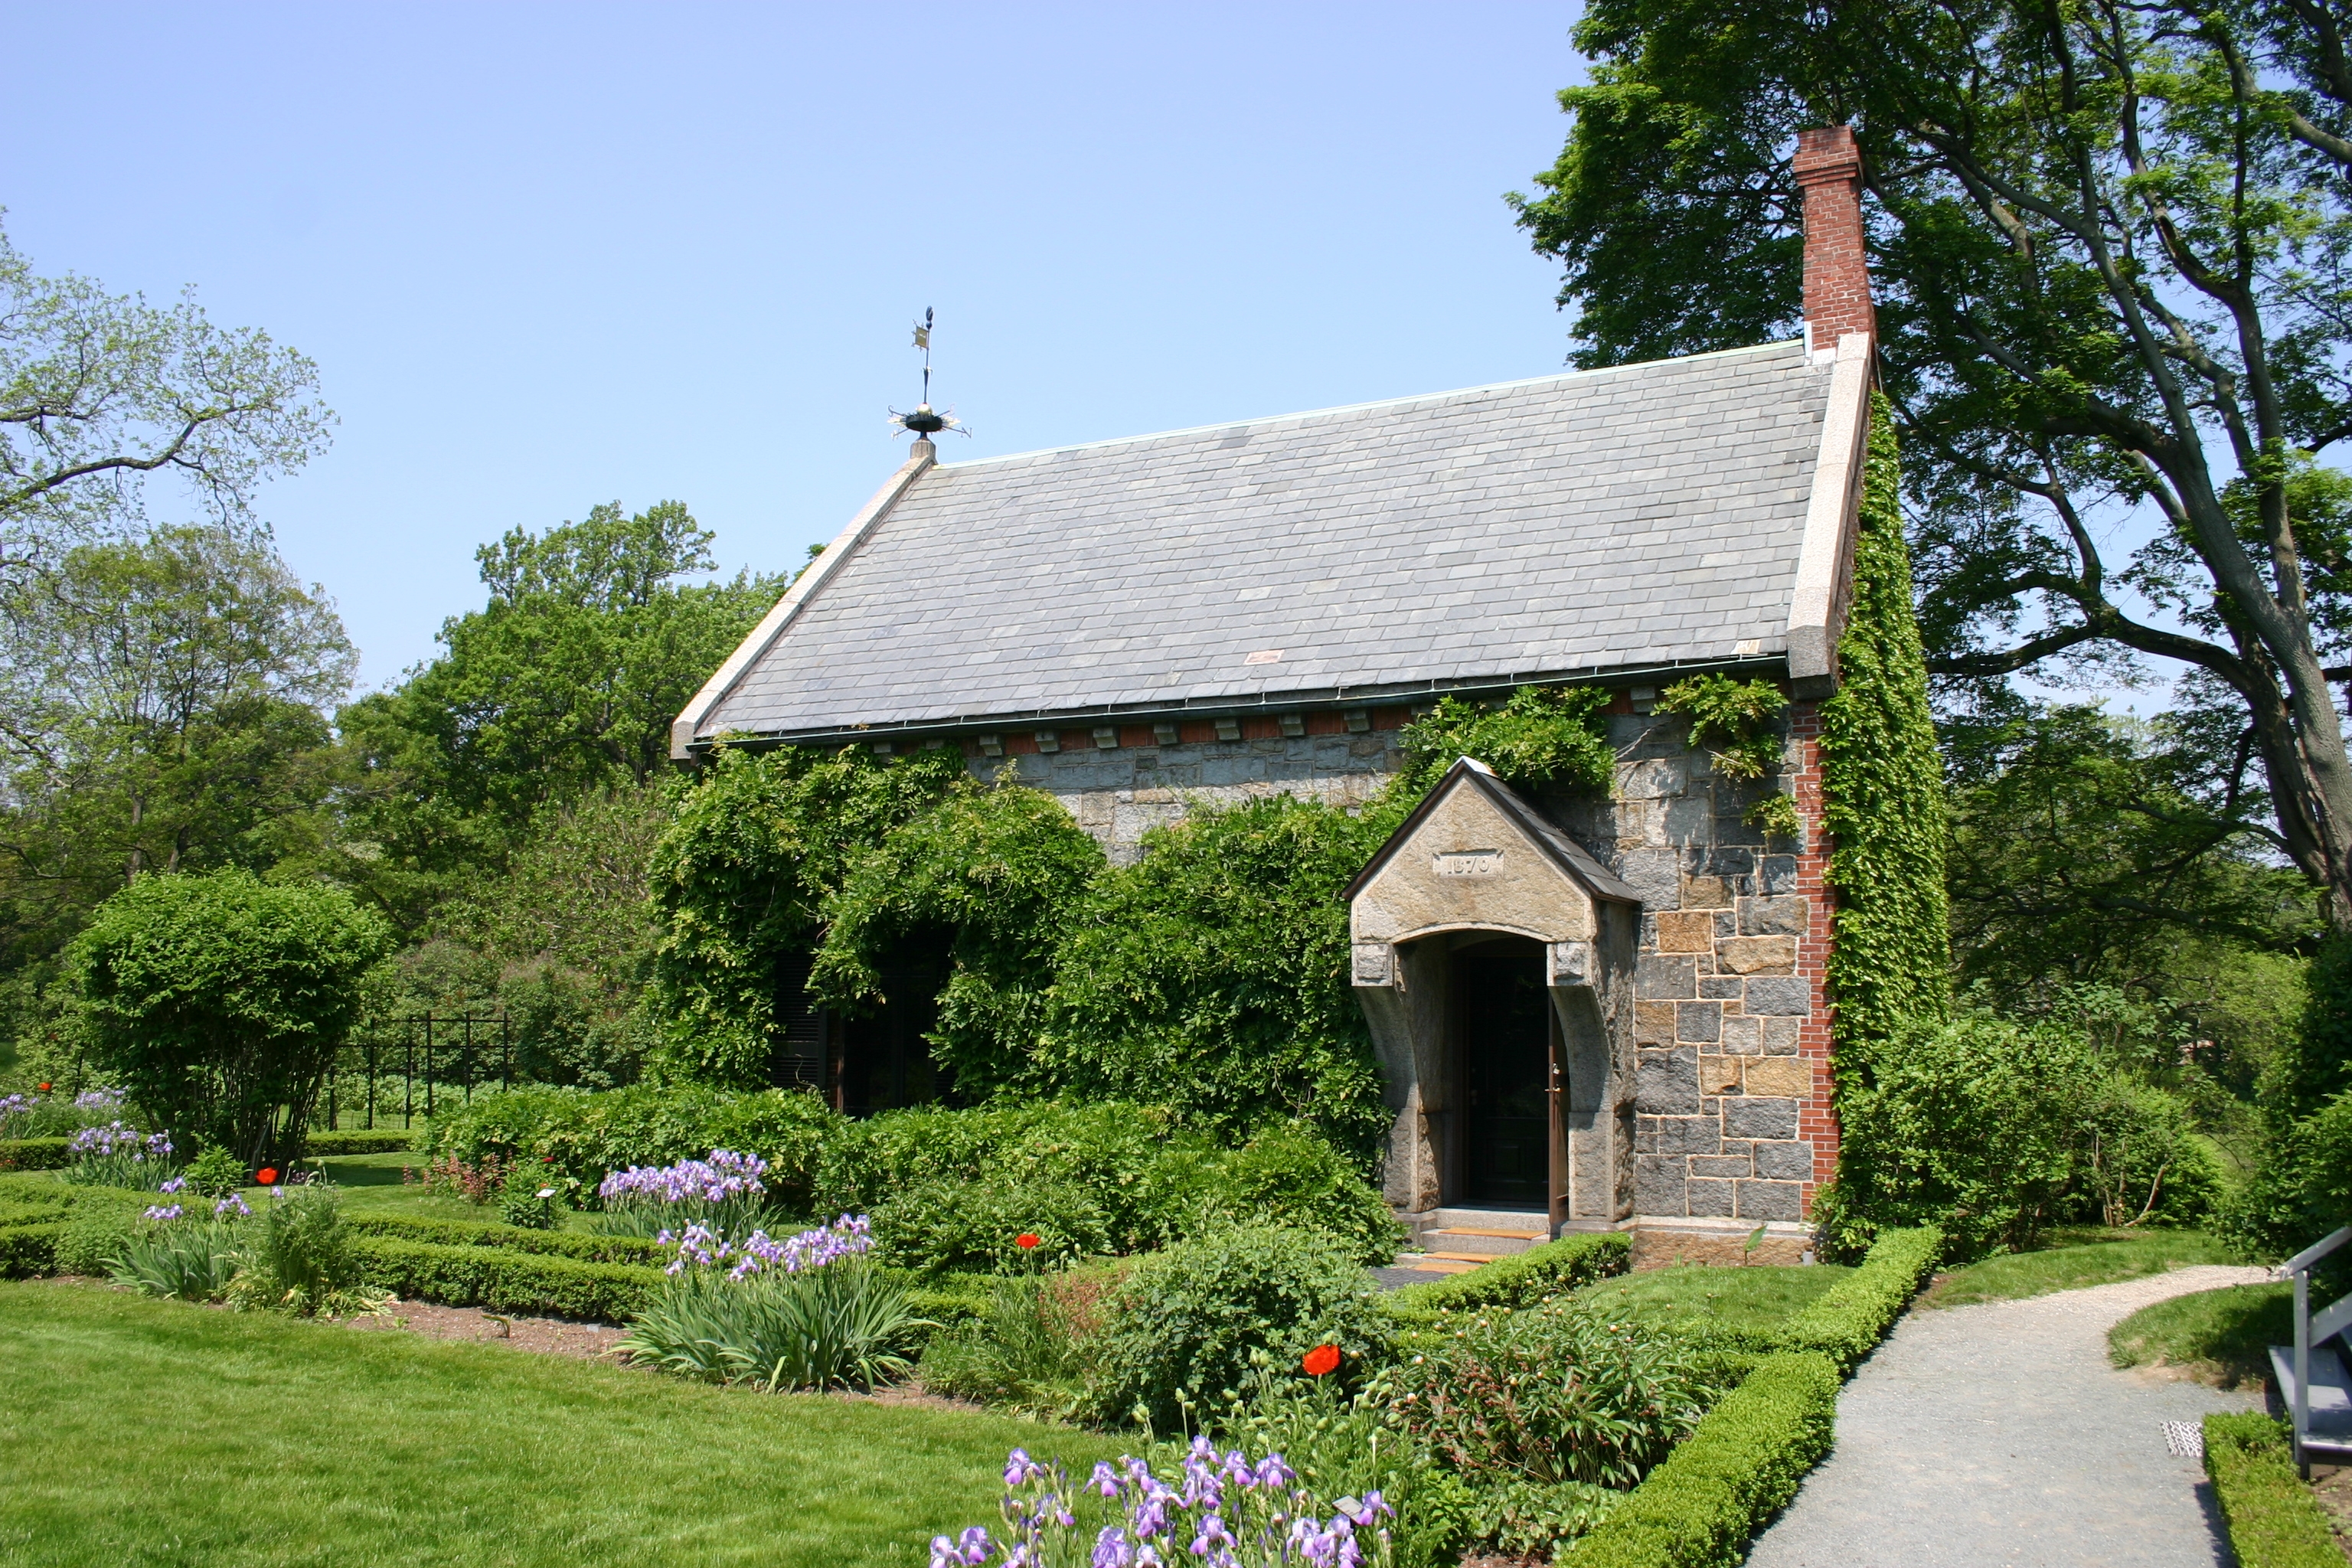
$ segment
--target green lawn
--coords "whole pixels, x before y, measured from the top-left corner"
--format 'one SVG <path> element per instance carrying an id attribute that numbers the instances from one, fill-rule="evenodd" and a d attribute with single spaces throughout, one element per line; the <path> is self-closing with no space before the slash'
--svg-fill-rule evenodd
<path id="1" fill-rule="evenodd" d="M 473 1205 L 442 1189 L 427 1189 L 420 1183 L 425 1158 L 422 1153 L 398 1152 L 329 1158 L 317 1163 L 340 1191 L 345 1209 L 353 1213 L 389 1213 L 414 1218 L 495 1223 L 500 1218 L 495 1207 Z M 568 1225 L 577 1226 L 580 1215 L 564 1215 Z M 403 1180 L 404 1169 L 412 1173 L 407 1183 Z M 247 1189 L 248 1202 L 258 1189 Z"/>
<path id="2" fill-rule="evenodd" d="M 2111 1230 L 2079 1226 L 2049 1233 L 2045 1247 L 2031 1252 L 1993 1257 L 1941 1277 L 1921 1302 L 1932 1308 L 2029 1297 L 2144 1277 L 2190 1265 L 2240 1262 L 2221 1242 L 2201 1232 L 2190 1230 Z"/>
<path id="3" fill-rule="evenodd" d="M 1078 1469 L 1117 1450 L 1116 1441 L 996 1415 L 727 1390 L 571 1359 L 148 1300 L 101 1287 L 36 1281 L 0 1285 L 0 1351 L 11 1371 L 0 1422 L 0 1563 L 72 1564 L 460 1565 L 922 1563 L 931 1534 L 993 1519 L 998 1471 L 1010 1446 L 1058 1456 Z"/>
<path id="4" fill-rule="evenodd" d="M 1772 1267 L 1716 1267 L 1682 1265 L 1626 1274 L 1586 1288 L 1578 1298 L 1602 1310 L 1655 1323 L 1697 1324 L 1737 1331 L 1769 1331 L 1811 1304 L 1853 1269 L 1840 1266 Z"/>
<path id="5" fill-rule="evenodd" d="M 2202 1379 L 2228 1387 L 2268 1380 L 2267 1346 L 2293 1342 L 2292 1284 L 2279 1282 L 2237 1286 L 2178 1297 L 2148 1306 L 2122 1320 L 2109 1333 L 2110 1358 L 2118 1365 L 2166 1364 L 2190 1369 Z"/>

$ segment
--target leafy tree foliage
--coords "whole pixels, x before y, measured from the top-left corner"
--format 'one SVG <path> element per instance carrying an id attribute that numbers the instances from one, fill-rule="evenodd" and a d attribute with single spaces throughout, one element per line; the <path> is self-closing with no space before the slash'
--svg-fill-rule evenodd
<path id="1" fill-rule="evenodd" d="M 317 377 L 312 363 L 253 330 L 215 327 L 189 296 L 169 310 L 152 307 L 141 296 L 111 296 L 96 281 L 74 276 L 42 279 L 0 233 L 0 558 L 17 564 L 47 559 L 63 544 L 139 529 L 144 522 L 143 484 L 151 474 L 175 475 L 216 525 L 241 522 L 262 478 L 299 468 L 325 446 L 333 417 L 315 398 Z"/>
<path id="2" fill-rule="evenodd" d="M 1586 10 L 1576 38 L 1596 63 L 1589 84 L 1561 95 L 1576 123 L 1564 153 L 1520 210 L 1538 247 L 1566 263 L 1562 301 L 1578 308 L 1579 361 L 1600 364 L 1755 342 L 1793 326 L 1800 286 L 1801 208 L 1788 157 L 1797 129 L 1851 121 L 1862 142 L 1884 382 L 1906 437 L 1932 670 L 1949 679 L 1996 679 L 2049 660 L 2164 656 L 2188 661 L 2218 681 L 2268 779 L 2279 841 L 2326 898 L 2330 923 L 2352 924 L 2352 773 L 2329 682 L 2336 577 L 2322 484 L 2296 483 L 2302 458 L 2352 434 L 2345 259 L 2352 231 L 2352 110 L 2334 13 L 2323 6 L 2030 5 L 1928 0 L 1862 7 L 1603 0 Z M 2137 507 L 2165 520 L 2157 545 L 2120 563 L 2103 553 L 2104 518 Z M 2137 615 L 2120 589 L 2193 614 L 2187 631 Z"/>
<path id="3" fill-rule="evenodd" d="M 242 869 L 203 874 L 144 876 L 108 900 L 72 946 L 72 971 L 91 1066 L 118 1081 L 177 1131 L 222 1142 L 252 1166 L 296 1148 L 331 1056 L 361 1007 L 362 978 L 391 946 L 385 922 L 337 889 L 267 885 Z"/>
<path id="4" fill-rule="evenodd" d="M 0 810 L 0 912 L 16 963 L 40 963 L 110 892 L 145 872 L 316 863 L 333 829 L 323 813 L 334 777 L 326 712 L 348 687 L 354 657 L 331 605 L 291 575 L 267 541 L 250 532 L 208 527 L 156 530 L 136 537 L 79 545 L 0 584 L 0 763 L 6 773 Z"/>
<path id="5" fill-rule="evenodd" d="M 746 574 L 716 584 L 680 581 L 711 569 L 710 538 L 678 502 L 664 502 L 631 517 L 611 503 L 538 536 L 518 529 L 476 552 L 488 605 L 444 624 L 442 656 L 413 671 L 396 690 L 361 699 L 340 715 L 361 773 L 354 825 L 380 851 L 372 886 L 411 925 L 474 875 L 499 873 L 542 810 L 562 810 L 600 788 L 643 787 L 667 773 L 669 722 L 772 603 L 781 583 Z"/>

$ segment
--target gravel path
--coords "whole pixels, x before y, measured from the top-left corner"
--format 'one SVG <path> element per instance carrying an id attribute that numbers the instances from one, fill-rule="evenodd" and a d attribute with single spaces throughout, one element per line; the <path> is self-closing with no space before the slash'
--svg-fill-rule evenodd
<path id="1" fill-rule="evenodd" d="M 2155 1277 L 2020 1300 L 1911 1313 L 1846 1386 L 1839 1401 L 1836 1449 L 1750 1555 L 1753 1568 L 2210 1568 L 2230 1563 L 2198 1461 L 2169 1454 L 2160 1422 L 2200 1419 L 2207 1412 L 2255 1407 L 2256 1399 L 2143 1371 L 2116 1371 L 2106 1360 L 2105 1331 L 2135 1310 L 2168 1297 L 2266 1279 L 2262 1268 L 2198 1266 Z"/>

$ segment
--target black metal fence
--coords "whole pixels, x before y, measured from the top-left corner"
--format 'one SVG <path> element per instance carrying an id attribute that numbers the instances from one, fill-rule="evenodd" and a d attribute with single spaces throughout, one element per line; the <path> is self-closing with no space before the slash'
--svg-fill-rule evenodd
<path id="1" fill-rule="evenodd" d="M 418 1114 L 432 1116 L 439 1101 L 454 1094 L 468 1104 L 477 1087 L 511 1088 L 515 1078 L 514 1034 L 506 1016 L 422 1015 L 394 1019 L 342 1047 L 328 1080 L 325 1110 L 328 1128 L 341 1128 L 346 1112 L 355 1119 L 352 1125 L 372 1130 L 397 1116 L 402 1128 L 410 1127 Z"/>

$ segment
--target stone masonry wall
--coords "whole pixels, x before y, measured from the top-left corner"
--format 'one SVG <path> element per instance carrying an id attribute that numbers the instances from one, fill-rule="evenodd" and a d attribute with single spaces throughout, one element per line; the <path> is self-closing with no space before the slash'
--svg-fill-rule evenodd
<path id="1" fill-rule="evenodd" d="M 1402 708 L 1255 717 L 1225 722 L 1226 736 L 1216 721 L 1052 731 L 1059 748 L 1045 752 L 1035 731 L 1000 732 L 995 739 L 1002 757 L 990 757 L 977 738 L 963 742 L 975 773 L 992 781 L 1014 767 L 1020 782 L 1055 795 L 1100 843 L 1115 865 L 1133 862 L 1145 831 L 1179 819 L 1194 805 L 1227 805 L 1276 794 L 1291 794 L 1352 807 L 1374 795 L 1405 763 L 1398 735 L 1410 715 Z"/>
<path id="2" fill-rule="evenodd" d="M 1715 773 L 1705 752 L 1688 747 L 1684 720 L 1619 714 L 1611 731 L 1621 759 L 1614 801 L 1549 803 L 1555 814 L 1644 899 L 1637 973 L 1636 1211 L 1647 1216 L 1793 1221 L 1802 1218 L 1815 1184 L 1834 1165 L 1835 1134 L 1827 1092 L 1827 1020 L 1820 981 L 1830 931 L 1817 844 L 1803 853 L 1770 852 L 1761 832 L 1740 820 L 1774 782 L 1738 784 Z M 1790 777 L 1807 821 L 1819 820 L 1818 721 L 1811 703 L 1790 708 Z"/>
<path id="3" fill-rule="evenodd" d="M 1829 1022 L 1822 979 L 1831 935 L 1824 847 L 1813 832 L 1801 852 L 1776 852 L 1740 817 L 1775 782 L 1739 784 L 1717 775 L 1678 717 L 1639 714 L 1621 694 L 1609 721 L 1619 762 L 1613 799 L 1545 798 L 1539 805 L 1643 896 L 1637 976 L 1636 1212 L 1648 1216 L 1797 1221 L 1835 1167 L 1838 1136 L 1830 1094 Z M 976 737 L 964 742 L 975 773 L 991 779 L 1011 765 L 1024 783 L 1055 794 L 1119 865 L 1133 861 L 1147 829 L 1180 818 L 1189 807 L 1288 793 L 1352 805 L 1371 797 L 1404 763 L 1397 733 L 1411 715 L 1394 708 L 1226 721 L 1100 730 L 1060 729 L 1049 752 L 1034 731 L 997 733 L 994 756 Z M 1788 785 L 1808 824 L 1820 822 L 1819 718 L 1811 702 L 1789 709 Z"/>

